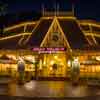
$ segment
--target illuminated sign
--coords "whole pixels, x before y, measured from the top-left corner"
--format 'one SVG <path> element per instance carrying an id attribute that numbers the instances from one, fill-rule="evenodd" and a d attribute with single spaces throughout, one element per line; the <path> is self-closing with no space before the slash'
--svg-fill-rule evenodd
<path id="1" fill-rule="evenodd" d="M 57 53 L 57 51 L 65 51 L 67 49 L 63 47 L 59 48 L 59 47 L 52 48 L 46 47 L 48 48 L 44 47 L 34 47 L 32 50 L 32 51 L 40 53 Z"/>

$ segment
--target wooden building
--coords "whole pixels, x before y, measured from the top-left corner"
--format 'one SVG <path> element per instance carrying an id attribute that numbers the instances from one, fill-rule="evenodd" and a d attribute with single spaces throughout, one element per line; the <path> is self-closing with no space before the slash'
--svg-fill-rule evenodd
<path id="1" fill-rule="evenodd" d="M 41 18 L 39 20 L 35 21 L 19 22 L 19 24 L 10 26 L 5 28 L 4 31 L 5 35 L 2 37 L 0 37 L 0 55 L 6 55 L 9 57 L 15 58 L 16 60 L 16 67 L 17 67 L 17 61 L 18 57 L 22 57 L 23 58 L 28 69 L 26 70 L 32 73 L 37 73 L 37 77 L 70 77 L 72 72 L 76 71 L 77 72 L 76 76 L 85 77 L 89 76 L 90 77 L 100 77 L 100 23 L 92 20 L 79 20 L 74 16 L 73 16 L 72 12 L 60 12 L 56 14 L 53 12 L 45 12 Z M 31 62 L 31 64 L 26 61 L 26 59 Z M 5 66 L 0 66 L 1 67 L 5 68 L 6 64 Z M 16 68 L 16 73 L 18 71 L 17 68 Z"/>

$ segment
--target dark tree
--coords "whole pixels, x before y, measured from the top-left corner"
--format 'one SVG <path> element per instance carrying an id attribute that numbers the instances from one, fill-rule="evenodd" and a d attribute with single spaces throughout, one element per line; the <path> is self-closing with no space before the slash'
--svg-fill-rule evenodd
<path id="1" fill-rule="evenodd" d="M 7 5 L 2 3 L 1 1 L 0 6 L 0 37 L 3 36 L 4 30 L 4 26 L 5 24 L 4 25 L 5 21 L 5 17 L 7 10 Z"/>

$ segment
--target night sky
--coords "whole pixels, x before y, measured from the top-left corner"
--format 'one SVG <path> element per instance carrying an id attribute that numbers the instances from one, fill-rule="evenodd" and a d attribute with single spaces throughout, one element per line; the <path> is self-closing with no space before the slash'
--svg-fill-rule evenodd
<path id="1" fill-rule="evenodd" d="M 71 11 L 72 3 L 72 2 L 74 3 L 75 11 L 75 15 L 80 19 L 93 19 L 99 21 L 100 21 L 100 0 L 0 0 L 0 1 L 2 4 L 6 4 L 7 6 L 7 13 L 16 13 L 28 11 L 32 11 L 41 12 L 41 5 L 44 5 L 45 7 L 45 9 L 54 10 L 55 6 L 55 5 L 59 4 L 59 10 L 65 10 L 67 13 L 67 11 Z"/>

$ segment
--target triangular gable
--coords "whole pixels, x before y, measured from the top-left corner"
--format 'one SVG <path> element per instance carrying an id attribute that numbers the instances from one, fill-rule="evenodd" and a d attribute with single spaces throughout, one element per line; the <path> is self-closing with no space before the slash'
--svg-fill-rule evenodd
<path id="1" fill-rule="evenodd" d="M 44 38 L 40 46 L 43 47 L 65 47 L 70 49 L 70 47 L 69 43 L 68 43 L 66 38 L 61 28 L 57 19 L 57 17 L 55 17 L 50 27 L 49 28 L 49 29 Z"/>

